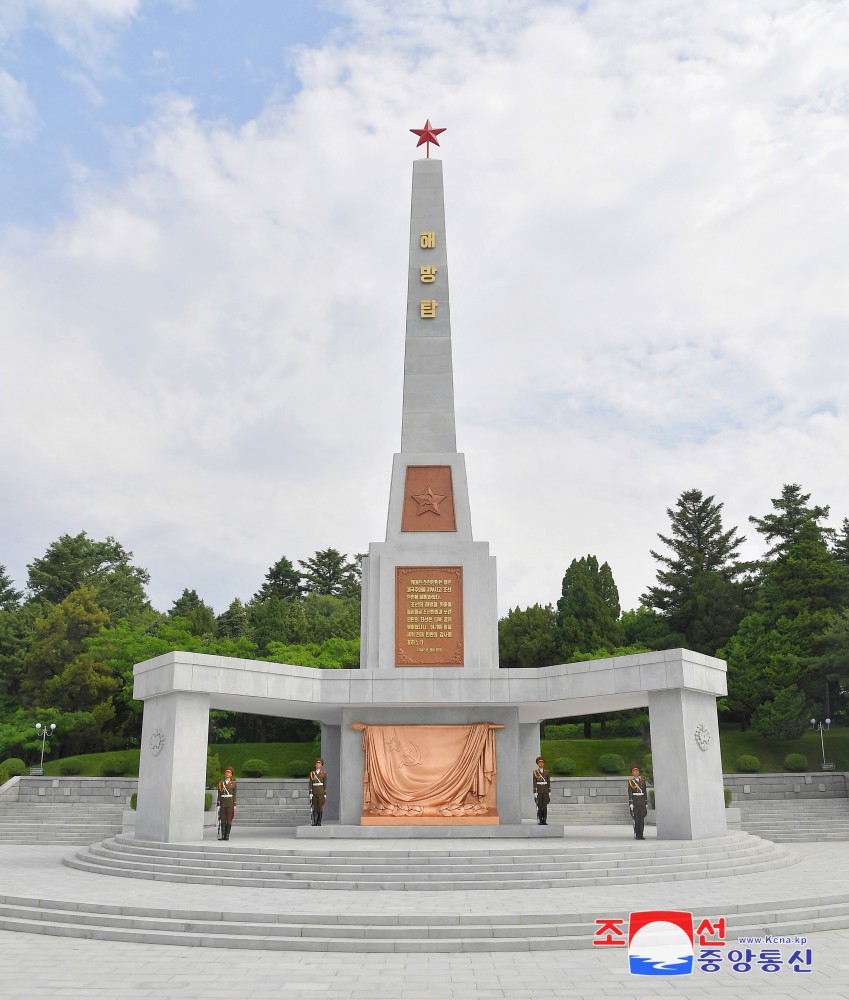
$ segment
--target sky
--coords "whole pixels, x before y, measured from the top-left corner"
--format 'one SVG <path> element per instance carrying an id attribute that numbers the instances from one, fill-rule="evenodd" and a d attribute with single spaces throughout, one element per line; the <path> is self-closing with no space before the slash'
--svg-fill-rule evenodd
<path id="1" fill-rule="evenodd" d="M 499 610 L 557 601 L 566 566 L 588 553 L 611 565 L 624 608 L 635 607 L 656 572 L 652 549 L 680 492 L 696 487 L 724 504 L 724 520 L 748 536 L 742 555 L 755 558 L 765 549 L 747 518 L 767 513 L 785 483 L 800 483 L 837 526 L 849 515 L 849 3 L 830 0 L 550 0 L 2 0 L 0 24 L 0 562 L 23 589 L 28 564 L 64 533 L 117 538 L 151 574 L 150 599 L 163 611 L 188 587 L 222 613 L 235 597 L 248 600 L 280 555 L 296 561 L 330 546 L 352 555 L 385 538 L 391 457 L 399 449 L 411 162 L 423 153 L 408 129 L 439 126 L 444 173 L 459 451 L 466 454 L 474 535 L 498 558 Z"/>

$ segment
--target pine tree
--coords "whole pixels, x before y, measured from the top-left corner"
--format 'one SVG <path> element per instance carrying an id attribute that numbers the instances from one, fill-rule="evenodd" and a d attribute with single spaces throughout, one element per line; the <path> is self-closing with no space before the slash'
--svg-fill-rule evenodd
<path id="1" fill-rule="evenodd" d="M 501 619 L 498 626 L 499 640 L 499 659 L 501 668 L 527 668 L 547 666 L 558 662 L 557 616 L 551 605 L 542 606 L 536 604 L 521 611 L 518 607 L 509 611 L 505 618 Z"/>
<path id="2" fill-rule="evenodd" d="M 244 604 L 236 597 L 225 612 L 217 618 L 217 635 L 221 637 L 237 638 L 249 634 L 250 630 L 248 612 Z"/>
<path id="3" fill-rule="evenodd" d="M 303 568 L 302 577 L 304 589 L 307 593 L 334 596 L 353 596 L 359 593 L 361 567 L 359 561 L 347 562 L 347 556 L 332 548 L 317 551 L 311 559 L 298 561 Z"/>
<path id="4" fill-rule="evenodd" d="M 24 661 L 27 674 L 23 686 L 29 705 L 44 705 L 45 690 L 49 681 L 63 672 L 86 648 L 86 639 L 95 635 L 108 623 L 108 614 L 97 602 L 97 594 L 92 586 L 84 586 L 73 591 L 57 605 L 50 607 L 46 615 L 35 622 L 31 644 Z"/>
<path id="5" fill-rule="evenodd" d="M 722 519 L 723 504 L 716 502 L 714 496 L 705 497 L 700 489 L 692 489 L 681 493 L 674 508 L 667 508 L 672 530 L 669 535 L 658 533 L 658 537 L 671 551 L 670 556 L 651 549 L 651 554 L 660 565 L 657 571 L 658 584 L 649 588 L 641 598 L 644 605 L 663 614 L 671 631 L 682 634 L 691 648 L 713 655 L 733 634 L 744 613 L 745 589 L 736 579 L 744 569 L 737 561 L 739 549 L 746 539 L 738 534 L 736 527 L 724 531 Z"/>
<path id="6" fill-rule="evenodd" d="M 75 536 L 63 535 L 49 546 L 44 556 L 28 565 L 28 588 L 32 600 L 58 604 L 72 592 L 84 585 L 94 588 L 97 602 L 109 612 L 112 619 L 135 616 L 149 610 L 150 606 L 144 587 L 150 582 L 149 572 L 131 564 L 132 554 L 111 536 L 101 542 L 89 538 L 84 531 Z"/>
<path id="7" fill-rule="evenodd" d="M 835 534 L 832 551 L 839 564 L 849 569 L 849 518 L 844 518 L 840 530 Z"/>
<path id="8" fill-rule="evenodd" d="M 811 494 L 803 494 L 800 484 L 785 484 L 782 489 L 780 497 L 771 499 L 775 511 L 760 517 L 750 516 L 749 520 L 769 544 L 776 542 L 767 552 L 765 559 L 771 561 L 786 556 L 788 548 L 803 525 L 810 523 L 819 526 L 819 522 L 828 518 L 830 507 L 808 506 Z M 820 528 L 821 533 L 827 537 L 834 533 L 829 529 Z"/>
<path id="9" fill-rule="evenodd" d="M 184 589 L 183 593 L 174 603 L 168 613 L 172 619 L 178 617 L 185 619 L 188 623 L 192 634 L 198 636 L 215 636 L 217 631 L 217 623 L 213 609 L 202 601 L 195 590 Z"/>
<path id="10" fill-rule="evenodd" d="M 557 635 L 561 662 L 567 661 L 577 653 L 609 652 L 621 645 L 622 631 L 619 622 L 620 613 L 619 596 L 610 567 L 606 562 L 600 566 L 596 557 L 589 555 L 571 563 L 563 578 L 562 593 L 557 605 Z"/>
<path id="11" fill-rule="evenodd" d="M 261 601 L 273 597 L 285 600 L 297 599 L 302 593 L 301 574 L 287 557 L 283 556 L 266 572 L 265 581 L 260 589 L 254 597 L 254 601 Z"/>
<path id="12" fill-rule="evenodd" d="M 23 597 L 23 593 L 15 588 L 11 579 L 6 571 L 6 567 L 0 564 L 0 611 L 13 611 L 18 607 Z"/>

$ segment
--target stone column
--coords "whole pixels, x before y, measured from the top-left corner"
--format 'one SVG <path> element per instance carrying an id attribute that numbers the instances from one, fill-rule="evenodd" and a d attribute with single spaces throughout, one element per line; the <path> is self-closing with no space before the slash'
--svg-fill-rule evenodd
<path id="1" fill-rule="evenodd" d="M 209 693 L 173 692 L 144 700 L 144 707 L 135 838 L 165 843 L 203 840 L 203 810 L 210 700 Z"/>
<path id="2" fill-rule="evenodd" d="M 340 761 L 341 749 L 341 725 L 321 724 L 321 754 L 328 776 L 329 790 L 322 818 L 329 820 L 338 820 L 340 816 L 340 793 L 341 771 Z"/>
<path id="3" fill-rule="evenodd" d="M 520 723 L 519 728 L 520 752 L 519 772 L 521 813 L 522 819 L 537 821 L 536 805 L 533 798 L 532 775 L 536 759 L 540 754 L 540 732 L 539 723 Z M 547 762 L 550 771 L 551 762 Z"/>
<path id="4" fill-rule="evenodd" d="M 723 780 L 715 695 L 679 688 L 649 692 L 649 700 L 658 838 L 688 840 L 723 836 L 727 831 L 724 803 Z"/>

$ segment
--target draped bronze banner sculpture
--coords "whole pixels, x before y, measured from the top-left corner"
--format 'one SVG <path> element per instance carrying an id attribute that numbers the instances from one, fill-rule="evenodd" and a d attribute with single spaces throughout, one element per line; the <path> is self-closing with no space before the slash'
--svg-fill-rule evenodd
<path id="1" fill-rule="evenodd" d="M 363 733 L 364 771 L 363 825 L 497 825 L 495 731 L 503 726 L 483 722 L 466 725 L 368 725 L 357 722 L 351 727 Z"/>

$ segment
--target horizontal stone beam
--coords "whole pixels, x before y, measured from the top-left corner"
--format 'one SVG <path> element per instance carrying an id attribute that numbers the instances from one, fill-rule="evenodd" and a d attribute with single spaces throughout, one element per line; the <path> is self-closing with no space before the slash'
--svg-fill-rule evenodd
<path id="1" fill-rule="evenodd" d="M 394 671 L 330 670 L 185 652 L 168 653 L 135 666 L 134 697 L 142 701 L 175 692 L 208 693 L 211 708 L 259 714 L 312 719 L 338 725 L 343 707 L 361 706 L 517 705 L 521 722 L 532 722 L 547 718 L 618 711 L 648 706 L 650 692 L 684 689 L 718 697 L 727 694 L 725 662 L 687 650 L 678 649 L 524 670 L 474 670 L 467 668 L 398 668 Z"/>

